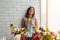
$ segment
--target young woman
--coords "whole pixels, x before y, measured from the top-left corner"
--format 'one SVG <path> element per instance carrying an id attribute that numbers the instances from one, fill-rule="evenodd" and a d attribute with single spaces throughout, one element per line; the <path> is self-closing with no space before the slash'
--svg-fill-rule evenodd
<path id="1" fill-rule="evenodd" d="M 34 14 L 35 16 L 35 11 L 34 7 L 29 7 L 27 10 L 27 11 L 24 18 L 22 20 L 22 27 L 26 27 L 29 31 L 27 34 L 27 40 L 32 40 L 31 39 L 32 35 L 33 30 L 34 32 L 33 28 L 34 26 L 38 27 L 38 22 L 37 18 L 35 18 Z M 28 39 L 28 38 L 29 38 L 30 39 Z"/>

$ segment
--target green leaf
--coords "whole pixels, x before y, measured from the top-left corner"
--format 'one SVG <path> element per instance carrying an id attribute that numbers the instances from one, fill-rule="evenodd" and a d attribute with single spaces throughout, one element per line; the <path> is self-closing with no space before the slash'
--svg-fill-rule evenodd
<path id="1" fill-rule="evenodd" d="M 34 26 L 33 29 L 36 30 L 37 28 L 37 26 Z"/>
<path id="2" fill-rule="evenodd" d="M 31 20 L 31 19 L 32 18 L 28 18 L 27 20 L 29 24 Z"/>
<path id="3" fill-rule="evenodd" d="M 50 29 L 49 31 L 48 26 L 46 26 L 46 32 L 50 32 Z"/>
<path id="4" fill-rule="evenodd" d="M 44 35 L 42 40 L 49 40 L 51 37 L 51 35 L 47 33 L 48 34 Z"/>
<path id="5" fill-rule="evenodd" d="M 9 25 L 11 26 L 9 26 L 11 30 L 12 30 L 16 27 L 12 24 Z"/>

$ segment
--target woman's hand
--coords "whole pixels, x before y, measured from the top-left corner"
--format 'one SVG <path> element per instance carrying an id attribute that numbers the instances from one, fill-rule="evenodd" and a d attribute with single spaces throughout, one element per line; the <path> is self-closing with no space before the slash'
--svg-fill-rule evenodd
<path id="1" fill-rule="evenodd" d="M 28 21 L 26 24 L 26 27 L 28 27 L 29 23 Z"/>

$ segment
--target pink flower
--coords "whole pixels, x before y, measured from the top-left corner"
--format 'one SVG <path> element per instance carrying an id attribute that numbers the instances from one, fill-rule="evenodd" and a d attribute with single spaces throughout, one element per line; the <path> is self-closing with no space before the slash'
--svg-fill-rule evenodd
<path id="1" fill-rule="evenodd" d="M 49 32 L 54 36 L 56 36 L 54 32 Z"/>
<path id="2" fill-rule="evenodd" d="M 11 34 L 13 34 L 17 33 L 18 29 L 19 28 L 14 28 L 11 32 Z"/>

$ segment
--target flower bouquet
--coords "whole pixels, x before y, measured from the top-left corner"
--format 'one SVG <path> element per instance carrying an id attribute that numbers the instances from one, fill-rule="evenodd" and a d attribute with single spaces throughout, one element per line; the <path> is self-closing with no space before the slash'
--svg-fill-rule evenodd
<path id="1" fill-rule="evenodd" d="M 56 40 L 56 36 L 57 37 L 55 33 L 50 31 L 47 26 L 46 29 L 44 29 L 40 27 L 40 32 L 41 30 L 40 34 L 41 40 Z"/>
<path id="2" fill-rule="evenodd" d="M 40 32 L 38 32 L 38 30 L 37 30 L 37 26 L 35 26 L 33 28 L 34 31 L 32 32 L 33 35 L 32 35 L 32 37 L 31 37 L 32 39 L 31 40 L 57 40 L 57 35 L 56 34 L 48 29 L 48 27 L 46 27 L 46 29 L 44 29 L 43 27 L 40 27 L 39 30 L 40 30 Z M 10 27 L 11 30 L 11 34 L 14 34 L 14 35 L 16 37 L 17 34 L 20 34 L 20 39 L 19 40 L 26 40 L 30 38 L 27 38 L 27 32 L 29 32 L 29 30 L 27 28 L 24 27 L 24 28 L 21 28 L 20 29 L 15 27 L 13 24 L 10 24 L 9 28 Z M 58 34 L 60 35 L 60 31 L 58 31 Z M 15 40 L 18 40 L 18 39 L 15 38 Z M 31 20 L 30 18 L 29 20 Z M 59 36 L 60 37 L 60 36 Z"/>

